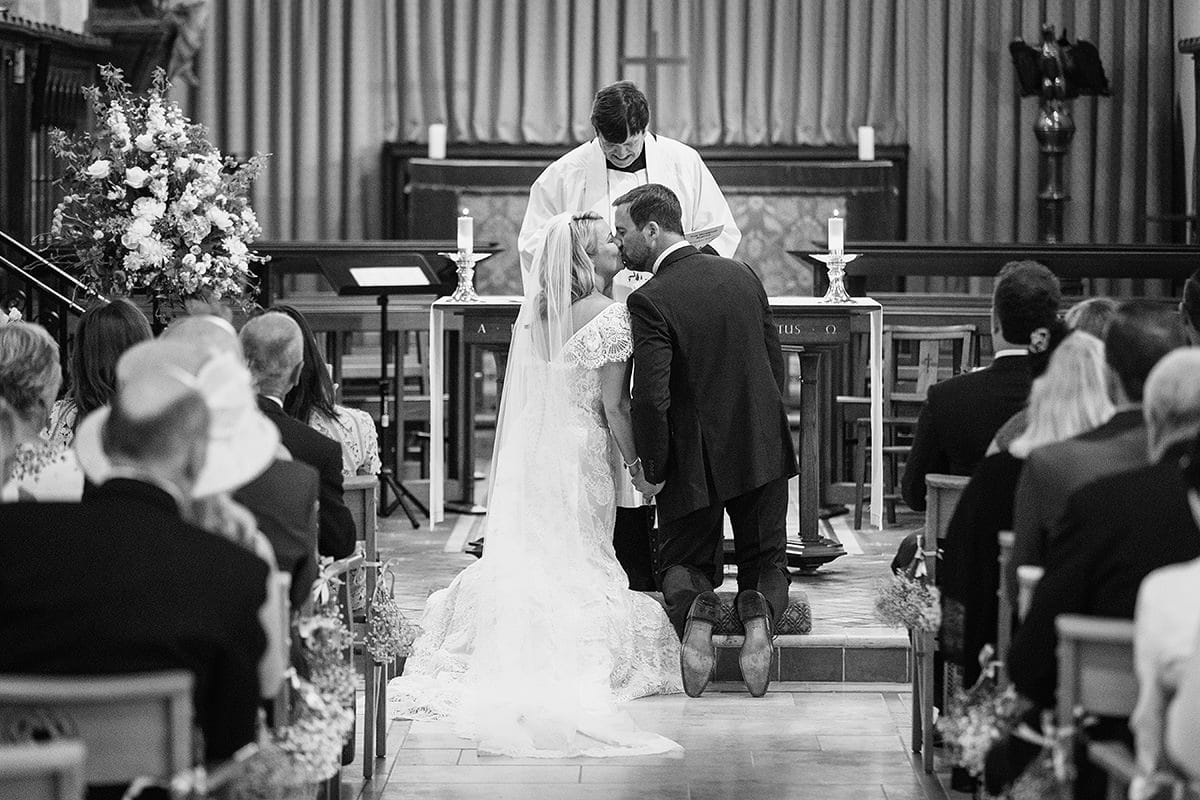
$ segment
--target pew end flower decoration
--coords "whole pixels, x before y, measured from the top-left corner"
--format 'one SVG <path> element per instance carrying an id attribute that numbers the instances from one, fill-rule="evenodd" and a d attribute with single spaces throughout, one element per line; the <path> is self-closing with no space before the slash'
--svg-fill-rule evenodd
<path id="1" fill-rule="evenodd" d="M 245 162 L 223 154 L 209 140 L 205 127 L 192 123 L 166 95 L 170 85 L 163 70 L 156 68 L 151 88 L 145 94 L 133 94 L 121 71 L 111 65 L 100 67 L 103 86 L 84 89 L 96 120 L 96 129 L 73 134 L 57 129 L 51 132 L 51 150 L 62 161 L 60 184 L 65 196 L 54 212 L 50 232 L 43 238 L 84 284 L 102 294 L 124 296 L 142 290 L 149 296 L 158 316 L 164 320 L 190 300 L 227 303 L 249 311 L 254 306 L 255 286 L 252 264 L 268 260 L 249 248 L 262 232 L 246 194 L 266 164 L 266 156 L 256 156 Z"/>

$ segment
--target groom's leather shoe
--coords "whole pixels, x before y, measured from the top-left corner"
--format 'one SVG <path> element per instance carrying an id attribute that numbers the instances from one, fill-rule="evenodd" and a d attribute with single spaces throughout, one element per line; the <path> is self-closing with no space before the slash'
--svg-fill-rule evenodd
<path id="1" fill-rule="evenodd" d="M 680 656 L 683 687 L 689 697 L 699 697 L 712 679 L 716 661 L 716 651 L 712 639 L 712 633 L 718 619 L 721 602 L 714 591 L 705 591 L 696 596 L 689 610 L 683 636 Z"/>
<path id="2" fill-rule="evenodd" d="M 769 608 L 765 598 L 759 591 L 748 590 L 739 594 L 736 601 L 737 611 L 745 632 L 744 640 L 739 656 L 739 662 L 744 683 L 752 696 L 761 697 L 766 693 L 770 679 L 770 668 L 773 651 Z"/>

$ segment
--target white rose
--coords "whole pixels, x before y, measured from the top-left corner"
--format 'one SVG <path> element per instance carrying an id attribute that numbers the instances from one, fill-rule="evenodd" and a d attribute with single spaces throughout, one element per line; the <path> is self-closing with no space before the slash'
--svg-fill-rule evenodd
<path id="1" fill-rule="evenodd" d="M 109 176 L 111 169 L 111 160 L 100 159 L 89 165 L 85 170 L 87 175 L 92 178 L 103 179 Z"/>
<path id="2" fill-rule="evenodd" d="M 175 171 L 181 173 L 185 173 L 190 167 L 191 163 L 189 158 L 182 156 L 176 158 L 173 164 Z"/>
<path id="3" fill-rule="evenodd" d="M 96 229 L 93 233 L 93 240 L 99 240 L 103 239 L 104 235 L 102 230 Z"/>
<path id="4" fill-rule="evenodd" d="M 160 200 L 150 197 L 141 197 L 135 201 L 132 208 L 132 212 L 135 217 L 144 217 L 152 220 L 156 220 L 162 217 L 166 209 L 165 204 Z"/>
<path id="5" fill-rule="evenodd" d="M 138 248 L 143 241 L 152 234 L 153 230 L 152 222 L 148 218 L 142 217 L 136 217 L 131 223 L 122 237 L 122 243 L 127 249 L 134 250 Z"/>
<path id="6" fill-rule="evenodd" d="M 223 209 L 214 205 L 209 208 L 206 216 L 219 230 L 227 230 L 230 226 L 232 221 L 230 215 Z"/>
<path id="7" fill-rule="evenodd" d="M 125 183 L 133 188 L 141 188 L 145 186 L 150 177 L 147 171 L 139 167 L 134 166 L 127 168 L 125 175 Z"/>
<path id="8" fill-rule="evenodd" d="M 153 152 L 156 148 L 155 138 L 152 133 L 147 132 L 137 136 L 134 142 L 138 149 L 144 152 Z"/>
<path id="9" fill-rule="evenodd" d="M 248 251 L 246 244 L 242 240 L 232 237 L 228 237 L 223 241 L 226 251 L 232 256 L 236 258 L 240 256 L 244 256 Z"/>

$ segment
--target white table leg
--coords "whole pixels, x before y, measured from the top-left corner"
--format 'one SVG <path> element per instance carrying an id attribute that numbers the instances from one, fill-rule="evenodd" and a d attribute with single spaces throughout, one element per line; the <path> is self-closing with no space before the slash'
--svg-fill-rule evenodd
<path id="1" fill-rule="evenodd" d="M 870 358 L 869 362 L 870 382 L 871 458 L 870 524 L 882 530 L 884 526 L 883 507 L 883 474 L 884 468 L 882 450 L 883 445 L 882 366 L 883 310 L 880 308 L 870 311 Z"/>

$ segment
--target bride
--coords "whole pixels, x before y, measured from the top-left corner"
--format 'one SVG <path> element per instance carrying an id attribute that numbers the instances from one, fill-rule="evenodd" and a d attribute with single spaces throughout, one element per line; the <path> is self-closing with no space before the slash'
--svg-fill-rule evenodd
<path id="1" fill-rule="evenodd" d="M 616 705 L 641 696 L 680 691 L 678 638 L 661 606 L 649 596 L 631 590 L 613 551 L 614 481 L 608 450 L 614 442 L 625 465 L 637 465 L 627 400 L 632 342 L 627 308 L 599 294 L 594 260 L 619 258 L 600 216 L 561 214 L 550 221 L 533 263 L 534 281 L 524 299 L 514 329 L 497 425 L 484 556 L 429 598 L 407 671 L 389 686 L 392 716 L 449 719 L 457 735 L 476 740 L 480 752 L 513 756 L 555 757 L 641 755 L 679 749 L 672 740 L 638 729 Z"/>

